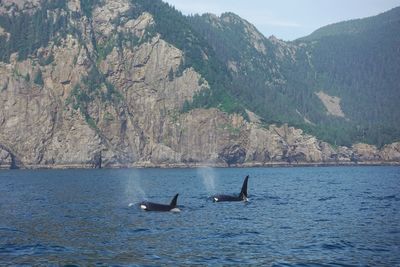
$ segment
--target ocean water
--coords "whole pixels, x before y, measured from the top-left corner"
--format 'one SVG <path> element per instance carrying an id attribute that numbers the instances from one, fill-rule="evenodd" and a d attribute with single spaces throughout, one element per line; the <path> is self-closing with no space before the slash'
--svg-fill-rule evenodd
<path id="1" fill-rule="evenodd" d="M 214 265 L 311 266 L 400 266 L 400 167 L 322 167 L 316 168 L 171 169 L 67 170 L 34 170 L 0 171 L 0 265 L 90 265 L 107 266 Z M 215 193 L 239 193 L 245 175 L 249 175 L 249 202 L 213 203 L 208 197 Z M 178 203 L 181 213 L 141 211 L 136 204 L 143 200 L 168 204 L 175 193 L 180 193 Z"/>

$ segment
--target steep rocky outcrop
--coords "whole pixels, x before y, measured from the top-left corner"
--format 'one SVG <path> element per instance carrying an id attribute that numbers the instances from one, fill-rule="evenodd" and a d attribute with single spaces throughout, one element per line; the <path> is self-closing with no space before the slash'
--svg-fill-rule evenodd
<path id="1" fill-rule="evenodd" d="M 11 154 L 4 150 L 0 150 L 0 168 L 11 168 L 12 165 Z"/>
<path id="2" fill-rule="evenodd" d="M 400 143 L 394 143 L 379 150 L 373 146 L 358 144 L 351 148 L 343 147 L 334 148 L 299 129 L 287 126 L 263 125 L 260 119 L 250 111 L 250 121 L 246 121 L 241 115 L 225 113 L 216 108 L 204 109 L 198 108 L 182 113 L 185 102 L 191 101 L 196 94 L 210 89 L 209 84 L 195 68 L 181 65 L 185 60 L 185 53 L 165 40 L 161 34 L 152 32 L 155 21 L 150 13 L 144 12 L 133 18 L 130 14 L 134 8 L 131 1 L 120 0 L 106 1 L 92 10 L 91 17 L 83 16 L 80 0 L 69 0 L 66 9 L 59 13 L 66 14 L 74 30 L 41 47 L 26 59 L 20 60 L 17 53 L 12 54 L 8 62 L 0 62 L 0 168 L 135 167 L 158 166 L 194 166 L 206 164 L 216 166 L 252 166 L 282 164 L 322 164 L 384 162 L 398 163 L 400 159 Z M 32 12 L 41 1 L 34 1 L 30 4 L 9 0 L 1 4 L 1 12 Z M 263 54 L 267 48 L 263 46 L 255 29 L 246 24 L 246 28 L 253 37 L 252 44 Z M 235 16 L 227 15 L 222 19 L 234 24 Z M 127 34 L 134 39 L 127 40 Z M 7 34 L 2 30 L 0 35 Z"/>
<path id="3" fill-rule="evenodd" d="M 385 146 L 380 150 L 380 156 L 384 161 L 399 162 L 400 160 L 400 142 L 396 142 Z"/>
<path id="4" fill-rule="evenodd" d="M 144 13 L 136 21 L 128 20 L 117 28 L 112 20 L 127 11 L 129 7 L 128 1 L 107 1 L 105 5 L 97 8 L 93 12 L 93 23 L 83 17 L 80 22 L 74 21 L 76 27 L 82 29 L 84 42 L 69 34 L 57 44 L 52 43 L 38 50 L 36 56 L 20 62 L 16 60 L 16 54 L 12 57 L 9 64 L 0 63 L 0 101 L 3 105 L 0 114 L 0 144 L 7 144 L 22 155 L 21 159 L 27 167 L 87 167 L 98 166 L 100 160 L 103 166 L 129 166 L 137 162 L 152 162 L 156 163 L 171 162 L 171 149 L 161 143 L 169 138 L 163 133 L 172 131 L 170 120 L 176 120 L 185 100 L 190 100 L 195 92 L 207 87 L 207 82 L 199 83 L 201 76 L 190 67 L 171 79 L 170 73 L 176 71 L 183 59 L 183 53 L 156 35 L 149 40 L 133 47 L 124 45 L 118 49 L 114 47 L 109 54 L 100 59 L 89 40 L 94 32 L 98 47 L 102 45 L 118 30 L 135 34 L 138 38 L 142 38 L 146 27 L 150 27 L 153 22 L 150 14 Z M 80 102 L 82 97 L 87 96 L 86 88 L 76 88 L 89 86 L 81 82 L 95 67 L 107 78 L 96 90 L 107 91 L 106 85 L 115 88 L 118 99 L 110 99 L 105 101 L 96 96 L 90 96 L 90 101 L 84 105 Z M 38 57 L 53 57 L 52 64 L 41 65 Z M 2 152 L 2 165 L 8 166 L 9 154 Z M 33 80 L 40 72 L 41 82 Z M 180 158 L 175 155 L 173 162 L 179 162 Z"/>

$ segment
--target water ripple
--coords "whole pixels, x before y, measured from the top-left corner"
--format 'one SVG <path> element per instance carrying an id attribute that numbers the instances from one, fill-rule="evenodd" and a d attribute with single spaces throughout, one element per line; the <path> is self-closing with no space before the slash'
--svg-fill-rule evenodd
<path id="1" fill-rule="evenodd" d="M 291 168 L 213 169 L 215 192 L 238 192 L 245 175 L 250 175 L 249 186 L 250 203 L 213 203 L 206 199 L 210 194 L 198 172 L 190 169 L 89 170 L 0 171 L 0 266 L 30 265 L 39 266 L 168 266 L 180 265 L 223 266 L 227 265 L 276 266 L 318 266 L 322 267 L 357 266 L 400 266 L 400 257 L 398 250 L 400 235 L 400 215 L 398 207 L 400 182 L 399 168 L 390 167 L 338 168 Z M 180 195 L 178 202 L 181 213 L 144 212 L 136 205 L 143 199 L 165 203 L 178 191 Z"/>

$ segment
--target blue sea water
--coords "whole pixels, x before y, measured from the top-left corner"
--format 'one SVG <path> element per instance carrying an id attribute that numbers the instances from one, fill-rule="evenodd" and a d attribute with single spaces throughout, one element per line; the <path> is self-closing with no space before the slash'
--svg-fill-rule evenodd
<path id="1" fill-rule="evenodd" d="M 204 265 L 318 266 L 400 266 L 400 167 L 321 167 L 315 168 L 172 169 L 68 170 L 34 170 L 0 171 L 0 265 L 81 265 L 117 266 Z M 181 213 L 144 212 L 135 204 L 144 199 L 168 204 L 175 193 L 180 193 L 178 201 Z M 213 203 L 208 197 L 215 193 L 239 193 L 245 175 L 249 175 L 249 202 Z"/>

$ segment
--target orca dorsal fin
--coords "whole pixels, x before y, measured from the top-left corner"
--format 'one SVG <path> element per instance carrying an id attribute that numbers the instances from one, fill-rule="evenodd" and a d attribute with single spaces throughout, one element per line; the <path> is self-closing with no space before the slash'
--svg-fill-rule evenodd
<path id="1" fill-rule="evenodd" d="M 176 194 L 172 200 L 170 204 L 171 207 L 176 207 L 177 203 L 177 199 L 179 194 Z"/>
<path id="2" fill-rule="evenodd" d="M 247 175 L 244 180 L 240 194 L 240 197 L 243 198 L 247 198 L 248 194 L 247 193 L 247 188 L 249 175 Z"/>

